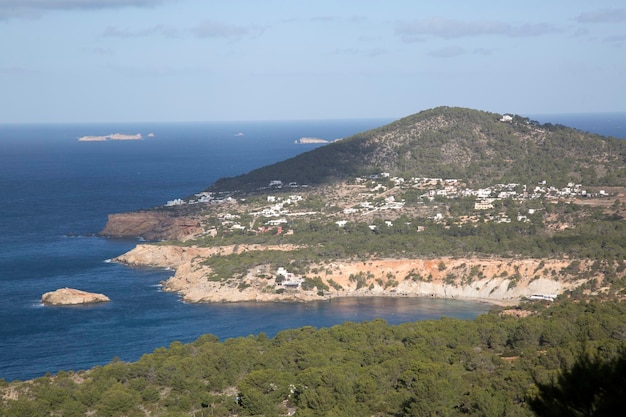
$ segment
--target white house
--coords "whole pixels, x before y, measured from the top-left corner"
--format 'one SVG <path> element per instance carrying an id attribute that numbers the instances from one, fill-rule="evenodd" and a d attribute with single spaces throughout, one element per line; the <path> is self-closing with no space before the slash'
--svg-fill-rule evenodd
<path id="1" fill-rule="evenodd" d="M 298 288 L 303 281 L 305 280 L 300 277 L 296 277 L 295 274 L 287 272 L 287 270 L 283 267 L 279 267 L 277 270 L 277 275 L 281 276 L 285 279 L 278 284 L 284 286 L 282 287 Z"/>
<path id="2" fill-rule="evenodd" d="M 185 203 L 182 199 L 178 198 L 173 200 L 167 201 L 166 206 L 173 206 L 184 205 Z"/>
<path id="3" fill-rule="evenodd" d="M 475 210 L 487 210 L 492 209 L 494 208 L 493 203 L 493 199 L 484 199 L 475 202 L 474 207 Z"/>
<path id="4" fill-rule="evenodd" d="M 287 223 L 287 220 L 283 218 L 279 218 L 281 219 L 276 219 L 270 220 L 265 224 L 272 226 L 276 226 Z"/>

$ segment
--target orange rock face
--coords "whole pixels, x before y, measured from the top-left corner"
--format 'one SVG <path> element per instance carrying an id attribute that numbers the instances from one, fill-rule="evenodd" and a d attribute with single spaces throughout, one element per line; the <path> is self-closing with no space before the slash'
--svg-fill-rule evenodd
<path id="1" fill-rule="evenodd" d="M 136 237 L 148 240 L 166 240 L 173 239 L 183 241 L 197 234 L 202 232 L 199 220 L 193 217 L 182 216 L 173 211 L 172 213 L 161 211 L 141 211 L 135 212 L 113 214 L 109 215 L 107 223 L 105 227 L 99 234 L 107 237 Z"/>

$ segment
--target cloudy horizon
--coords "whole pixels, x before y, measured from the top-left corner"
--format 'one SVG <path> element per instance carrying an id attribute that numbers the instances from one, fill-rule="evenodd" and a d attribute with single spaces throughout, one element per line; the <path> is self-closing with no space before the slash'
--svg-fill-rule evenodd
<path id="1" fill-rule="evenodd" d="M 0 35 L 3 57 L 0 63 L 0 86 L 3 92 L 0 122 L 209 121 L 248 120 L 285 120 L 400 117 L 440 105 L 460 106 L 502 113 L 533 114 L 547 113 L 626 112 L 626 9 L 619 1 L 601 0 L 592 4 L 581 1 L 527 2 L 517 5 L 491 1 L 466 2 L 450 1 L 428 4 L 397 0 L 381 3 L 373 0 L 336 2 L 327 1 L 290 3 L 278 1 L 255 2 L 248 0 L 229 2 L 190 0 L 0 0 Z"/>

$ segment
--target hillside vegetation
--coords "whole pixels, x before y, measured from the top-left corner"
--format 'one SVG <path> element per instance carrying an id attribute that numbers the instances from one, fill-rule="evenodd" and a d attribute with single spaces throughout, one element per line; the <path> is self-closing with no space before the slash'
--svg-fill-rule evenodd
<path id="1" fill-rule="evenodd" d="M 168 240 L 171 246 L 222 248 L 254 245 L 258 249 L 207 257 L 183 269 L 197 274 L 198 288 L 209 282 L 249 292 L 248 297 L 286 294 L 276 271 L 283 267 L 306 286 L 314 281 L 320 297 L 334 296 L 337 291 L 369 290 L 412 295 L 423 294 L 418 285 L 431 282 L 430 273 L 408 275 L 399 268 L 381 274 L 371 264 L 391 258 L 408 265 L 417 258 L 438 261 L 445 257 L 463 258 L 468 266 L 476 264 L 471 259 L 484 258 L 495 264 L 509 264 L 511 259 L 555 260 L 569 265 L 567 274 L 532 268 L 530 272 L 507 271 L 511 285 L 535 282 L 535 291 L 524 284 L 515 291 L 561 292 L 575 283 L 581 292 L 618 294 L 624 289 L 626 246 L 626 142 L 549 124 L 543 126 L 526 119 L 466 109 L 442 107 L 420 113 L 235 178 L 221 180 L 208 191 L 149 212 L 119 215 L 106 226 L 120 226 L 132 234 L 149 224 L 145 239 Z M 446 272 L 445 283 L 460 287 L 476 281 L 475 273 L 462 269 Z M 332 263 L 344 264 L 355 274 L 370 277 L 358 284 L 342 285 Z M 213 285 L 194 300 L 241 299 L 215 293 Z M 541 277 L 561 284 L 558 288 L 538 285 Z M 491 275 L 472 292 L 484 294 Z M 266 250 L 270 246 L 291 247 L 288 251 Z M 180 273 L 180 283 L 188 280 Z"/>
<path id="2" fill-rule="evenodd" d="M 209 334 L 189 344 L 173 343 L 167 348 L 159 348 L 133 364 L 118 361 L 84 372 L 63 372 L 31 381 L 0 384 L 0 417 L 68 416 L 255 416 L 297 415 L 301 416 L 533 416 L 529 401 L 537 402 L 540 408 L 550 406 L 551 382 L 563 369 L 570 369 L 579 357 L 590 357 L 602 364 L 626 354 L 626 305 L 622 302 L 588 303 L 560 302 L 547 309 L 540 304 L 528 307 L 536 312 L 524 318 L 493 313 L 481 316 L 473 321 L 445 319 L 390 326 L 381 320 L 358 324 L 349 323 L 321 329 L 309 327 L 279 332 L 273 339 L 262 335 L 220 341 Z M 597 385 L 584 384 L 586 391 L 575 397 L 573 410 L 595 407 L 604 401 L 604 395 L 623 390 L 624 375 L 613 375 L 614 387 L 603 384 L 602 377 L 591 380 Z M 620 415 L 619 410 L 601 414 L 569 414 L 574 415 Z M 554 400 L 567 401 L 566 396 L 561 395 Z M 572 369 L 580 374 L 580 366 Z"/>
<path id="3" fill-rule="evenodd" d="M 558 295 L 506 312 L 493 312 L 471 321 L 445 319 L 390 326 L 381 319 L 362 324 L 348 323 L 325 329 L 305 328 L 281 332 L 271 339 L 262 334 L 220 342 L 209 334 L 188 345 L 175 342 L 130 364 L 119 361 L 84 372 L 64 372 L 25 383 L 2 384 L 0 416 L 282 416 L 532 416 L 535 409 L 540 415 L 622 415 L 624 410 L 613 408 L 623 393 L 626 358 L 626 236 L 626 142 L 559 126 L 539 124 L 517 116 L 509 117 L 467 109 L 442 107 L 420 113 L 235 178 L 223 179 L 206 191 L 170 206 L 110 219 L 117 236 L 133 235 L 137 225 L 158 224 L 163 230 L 150 238 L 174 240 L 160 243 L 165 254 L 189 254 L 191 261 L 178 256 L 177 276 L 188 284 L 192 277 L 210 294 L 223 287 L 240 294 L 251 289 L 255 279 L 264 285 L 257 291 L 290 296 L 309 291 L 322 297 L 333 291 L 373 289 L 401 295 L 411 283 L 436 283 L 484 290 L 497 277 L 510 288 L 540 281 L 576 283 L 577 287 Z M 158 245 L 142 245 L 148 259 L 154 259 Z M 375 268 L 384 262 L 394 269 Z M 289 291 L 282 286 L 289 279 Z"/>
<path id="4" fill-rule="evenodd" d="M 270 181 L 279 180 L 286 184 L 293 182 L 316 185 L 372 173 L 385 172 L 405 177 L 464 178 L 472 186 L 488 185 L 500 182 L 535 183 L 549 178 L 555 185 L 562 186 L 571 181 L 592 185 L 624 185 L 626 180 L 626 142 L 558 125 L 542 124 L 515 115 L 511 121 L 502 121 L 502 115 L 464 108 L 440 107 L 412 115 L 382 127 L 361 133 L 300 155 L 285 161 L 261 168 L 237 177 L 221 179 L 212 186 L 211 190 L 253 190 L 267 185 Z"/>

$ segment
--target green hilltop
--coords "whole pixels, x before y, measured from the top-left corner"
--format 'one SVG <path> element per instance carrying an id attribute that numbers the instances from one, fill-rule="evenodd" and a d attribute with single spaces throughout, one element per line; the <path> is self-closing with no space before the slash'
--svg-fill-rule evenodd
<path id="1" fill-rule="evenodd" d="M 535 183 L 549 178 L 552 184 L 559 186 L 572 181 L 589 185 L 622 186 L 626 184 L 626 142 L 558 125 L 541 124 L 519 116 L 511 116 L 457 107 L 439 107 L 406 117 L 379 128 L 360 133 L 278 163 L 260 168 L 243 175 L 218 180 L 210 189 L 214 191 L 236 190 L 251 191 L 277 180 L 287 183 L 318 185 L 361 175 L 383 172 L 405 177 L 463 178 L 472 186 L 488 185 L 501 182 Z"/>

